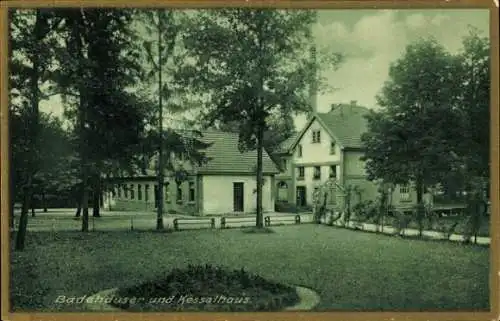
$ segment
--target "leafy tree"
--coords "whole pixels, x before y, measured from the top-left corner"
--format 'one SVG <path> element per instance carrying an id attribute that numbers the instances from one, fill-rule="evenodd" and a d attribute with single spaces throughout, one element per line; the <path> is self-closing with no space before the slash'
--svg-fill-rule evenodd
<path id="1" fill-rule="evenodd" d="M 235 122 L 239 135 L 239 150 L 257 150 L 257 204 L 256 227 L 263 227 L 262 198 L 262 163 L 264 144 L 264 134 L 269 128 L 269 117 L 280 117 L 300 112 L 310 111 L 309 99 L 305 89 L 314 81 L 316 63 L 306 54 L 311 37 L 310 28 L 316 18 L 315 13 L 310 11 L 288 10 L 248 9 L 233 9 L 207 10 L 194 14 L 183 37 L 185 46 L 192 63 L 178 76 L 196 90 L 209 94 L 209 107 L 202 116 L 211 125 L 217 122 L 226 123 Z M 340 59 L 334 59 L 336 64 Z"/>
<path id="2" fill-rule="evenodd" d="M 93 206 L 98 206 L 103 174 L 118 173 L 122 168 L 129 169 L 135 165 L 135 156 L 140 148 L 141 138 L 144 132 L 147 112 L 147 105 L 141 97 L 129 89 L 142 77 L 138 49 L 135 45 L 135 32 L 131 26 L 134 11 L 126 9 L 59 9 L 56 14 L 65 22 L 59 31 L 66 41 L 66 46 L 58 54 L 59 70 L 54 76 L 55 86 L 66 102 L 66 115 L 73 123 L 75 132 L 79 142 L 80 178 L 82 193 L 82 231 L 88 231 L 88 211 L 89 193 L 93 189 L 95 197 Z M 98 216 L 98 209 L 93 213 Z"/>
<path id="3" fill-rule="evenodd" d="M 460 80 L 457 76 L 460 69 L 460 60 L 446 52 L 442 46 L 432 39 L 418 41 L 408 46 L 404 56 L 391 65 L 388 79 L 377 99 L 382 109 L 378 112 L 371 112 L 367 117 L 369 131 L 361 137 L 364 143 L 366 166 L 370 180 L 381 179 L 387 183 L 402 184 L 413 182 L 416 187 L 418 208 L 416 221 L 422 226 L 424 217 L 423 206 L 423 195 L 426 187 L 441 182 L 454 168 L 456 161 L 453 152 L 454 140 L 461 135 L 460 128 L 460 118 L 455 111 L 458 105 L 457 92 Z"/>
<path id="4" fill-rule="evenodd" d="M 164 173 L 167 168 L 165 160 L 165 147 L 169 146 L 164 141 L 165 135 L 170 131 L 164 131 L 163 127 L 164 117 L 164 109 L 167 105 L 169 112 L 178 112 L 184 110 L 183 106 L 176 102 L 181 89 L 174 80 L 176 72 L 182 63 L 183 59 L 183 54 L 178 52 L 179 34 L 183 25 L 183 19 L 184 15 L 181 11 L 158 9 L 156 10 L 148 10 L 139 12 L 140 20 L 147 34 L 153 35 L 150 39 L 146 39 L 143 44 L 145 49 L 146 59 L 146 65 L 149 70 L 148 75 L 148 80 L 153 82 L 157 89 L 153 93 L 158 102 L 157 108 L 158 112 L 157 120 L 153 123 L 157 125 L 157 129 L 155 137 L 159 141 L 154 144 L 157 148 L 158 163 L 157 170 L 158 191 L 157 196 L 158 203 L 157 210 L 157 224 L 156 229 L 161 230 L 164 228 L 163 223 L 164 201 L 163 203 Z M 177 137 L 172 138 L 178 142 Z"/>
<path id="5" fill-rule="evenodd" d="M 469 35 L 463 39 L 463 47 L 462 51 L 458 56 L 461 63 L 461 67 L 459 98 L 460 99 L 459 108 L 462 118 L 461 135 L 456 137 L 456 146 L 461 147 L 457 150 L 457 154 L 465 158 L 464 162 L 469 174 L 475 176 L 489 178 L 490 156 L 490 46 L 489 39 L 481 35 L 478 30 L 471 27 Z"/>
<path id="6" fill-rule="evenodd" d="M 9 66 L 10 98 L 11 102 L 10 109 L 12 122 L 20 122 L 24 125 L 22 133 L 11 133 L 11 146 L 17 146 L 12 149 L 12 162 L 23 160 L 10 168 L 13 178 L 14 195 L 11 204 L 17 195 L 22 195 L 22 206 L 18 232 L 16 239 L 16 250 L 23 250 L 24 246 L 28 219 L 28 210 L 33 197 L 35 176 L 39 170 L 40 130 L 39 104 L 41 99 L 40 89 L 47 80 L 47 74 L 50 68 L 57 42 L 53 31 L 58 22 L 52 18 L 51 11 L 41 10 L 11 10 L 9 14 L 10 22 L 10 47 Z"/>
<path id="7" fill-rule="evenodd" d="M 467 36 L 463 40 L 463 47 L 458 56 L 461 62 L 461 68 L 459 97 L 460 101 L 458 111 L 461 117 L 461 124 L 460 129 L 463 134 L 455 138 L 456 154 L 460 162 L 454 173 L 458 178 L 460 189 L 465 191 L 466 211 L 468 233 L 476 240 L 479 229 L 487 211 L 489 194 L 490 168 L 490 48 L 489 38 L 485 37 L 476 29 L 471 27 Z"/>

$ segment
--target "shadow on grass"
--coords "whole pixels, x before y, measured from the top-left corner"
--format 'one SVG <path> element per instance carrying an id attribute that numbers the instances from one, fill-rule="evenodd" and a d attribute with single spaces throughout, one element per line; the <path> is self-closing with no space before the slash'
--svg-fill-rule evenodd
<path id="1" fill-rule="evenodd" d="M 269 234 L 274 233 L 276 232 L 272 229 L 267 227 L 257 228 L 259 227 L 250 227 L 246 228 L 243 228 L 242 231 L 243 233 L 252 234 Z"/>

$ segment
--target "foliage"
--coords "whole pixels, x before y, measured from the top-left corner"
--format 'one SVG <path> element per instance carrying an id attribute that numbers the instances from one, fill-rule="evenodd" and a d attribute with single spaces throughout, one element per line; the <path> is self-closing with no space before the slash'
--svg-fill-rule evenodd
<path id="1" fill-rule="evenodd" d="M 408 46 L 404 56 L 391 65 L 389 78 L 377 100 L 383 109 L 379 112 L 373 112 L 367 117 L 369 130 L 362 138 L 366 149 L 365 157 L 369 179 L 380 179 L 396 184 L 405 184 L 412 181 L 416 184 L 418 206 L 414 209 L 415 219 L 421 234 L 426 216 L 422 200 L 425 189 L 437 185 L 442 186 L 447 198 L 453 198 L 458 191 L 461 195 L 464 190 L 468 196 L 466 201 L 472 204 L 478 200 L 473 197 L 479 194 L 471 182 L 479 178 L 489 179 L 489 81 L 489 42 L 487 38 L 480 35 L 477 30 L 471 28 L 468 36 L 464 38 L 462 51 L 455 55 L 448 54 L 434 39 L 421 40 Z M 470 226 L 479 226 L 480 216 L 470 218 Z"/>
<path id="2" fill-rule="evenodd" d="M 312 11 L 231 8 L 220 10 L 208 10 L 195 14 L 184 35 L 186 50 L 193 61 L 193 65 L 185 67 L 184 74 L 180 78 L 185 80 L 186 85 L 209 95 L 209 106 L 201 117 L 207 125 L 234 123 L 239 135 L 239 150 L 257 150 L 257 209 L 256 226 L 263 227 L 262 204 L 262 154 L 264 147 L 264 133 L 270 129 L 269 123 L 271 117 L 280 118 L 301 112 L 311 111 L 305 88 L 314 81 L 316 65 L 305 53 L 311 35 L 310 28 L 316 17 Z"/>
<path id="3" fill-rule="evenodd" d="M 372 200 L 364 200 L 360 202 L 359 202 L 353 206 L 353 213 L 355 213 L 355 218 L 357 221 L 361 221 L 365 222 L 370 221 L 377 217 L 378 213 L 378 209 L 376 203 Z"/>
<path id="4" fill-rule="evenodd" d="M 231 271 L 223 267 L 207 265 L 190 265 L 185 269 L 174 269 L 167 275 L 159 280 L 150 281 L 134 287 L 120 290 L 118 294 L 122 297 L 138 297 L 145 298 L 145 302 L 140 302 L 135 306 L 129 304 L 116 306 L 132 311 L 279 311 L 285 307 L 296 303 L 299 299 L 294 288 L 267 280 L 257 275 L 251 274 L 243 269 Z M 184 295 L 188 295 L 199 300 L 194 303 L 180 303 L 179 298 Z M 167 298 L 171 296 L 175 296 L 172 303 L 163 304 L 154 301 L 160 298 Z M 232 297 L 234 302 L 225 303 Z M 202 302 L 200 298 L 205 298 Z"/>
<path id="5" fill-rule="evenodd" d="M 413 181 L 417 183 L 417 190 L 420 203 L 424 187 L 436 184 L 452 170 L 454 165 L 453 150 L 453 140 L 460 136 L 458 115 L 452 111 L 457 105 L 457 70 L 459 70 L 459 62 L 457 58 L 449 54 L 435 40 L 422 40 L 408 46 L 404 56 L 391 65 L 388 80 L 385 84 L 381 93 L 377 98 L 382 110 L 378 112 L 372 112 L 367 116 L 369 131 L 362 137 L 366 150 L 365 156 L 367 171 L 370 179 L 382 179 L 388 183 L 403 184 Z M 448 117 L 441 117 L 444 113 Z"/>
<path id="6" fill-rule="evenodd" d="M 412 214 L 408 214 L 407 212 L 403 211 L 395 211 L 394 214 L 394 218 L 392 223 L 395 230 L 395 235 L 399 235 L 403 236 L 404 234 L 404 230 L 407 229 L 412 219 Z"/>
<path id="7" fill-rule="evenodd" d="M 9 52 L 9 83 L 10 87 L 9 96 L 11 102 L 9 106 L 10 118 L 13 122 L 18 122 L 24 125 L 21 132 L 11 132 L 11 145 L 19 145 L 11 150 L 10 160 L 22 160 L 19 168 L 11 167 L 12 178 L 11 185 L 14 191 L 9 201 L 12 209 L 14 200 L 17 195 L 22 195 L 22 208 L 16 242 L 16 247 L 19 251 L 24 249 L 27 221 L 27 212 L 33 199 L 35 176 L 39 170 L 39 161 L 41 144 L 40 137 L 40 127 L 39 104 L 42 98 L 40 88 L 48 79 L 47 75 L 51 68 L 54 52 L 58 45 L 53 31 L 57 23 L 53 23 L 51 10 L 10 10 L 8 14 L 10 19 L 9 30 L 10 39 Z"/>

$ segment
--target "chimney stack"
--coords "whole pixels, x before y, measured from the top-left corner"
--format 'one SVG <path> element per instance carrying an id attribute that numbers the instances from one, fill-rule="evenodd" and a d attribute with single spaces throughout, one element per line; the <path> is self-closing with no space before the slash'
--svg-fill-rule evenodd
<path id="1" fill-rule="evenodd" d="M 318 78 L 318 74 L 317 76 L 318 70 L 317 65 L 316 46 L 317 45 L 313 44 L 310 49 L 311 60 L 313 61 L 314 67 L 313 66 L 314 77 L 311 84 L 310 83 L 309 91 L 309 95 L 310 103 L 312 108 L 312 112 L 315 113 L 317 112 L 317 104 Z"/>
<path id="2" fill-rule="evenodd" d="M 357 101 L 355 100 L 351 100 L 350 103 L 351 106 L 356 106 L 357 105 Z"/>

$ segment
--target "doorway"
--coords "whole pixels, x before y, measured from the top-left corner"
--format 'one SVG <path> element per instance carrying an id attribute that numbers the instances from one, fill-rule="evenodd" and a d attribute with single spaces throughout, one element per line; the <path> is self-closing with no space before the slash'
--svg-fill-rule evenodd
<path id="1" fill-rule="evenodd" d="M 240 182 L 236 183 L 233 183 L 233 208 L 234 212 L 243 212 L 244 208 L 244 183 Z"/>

